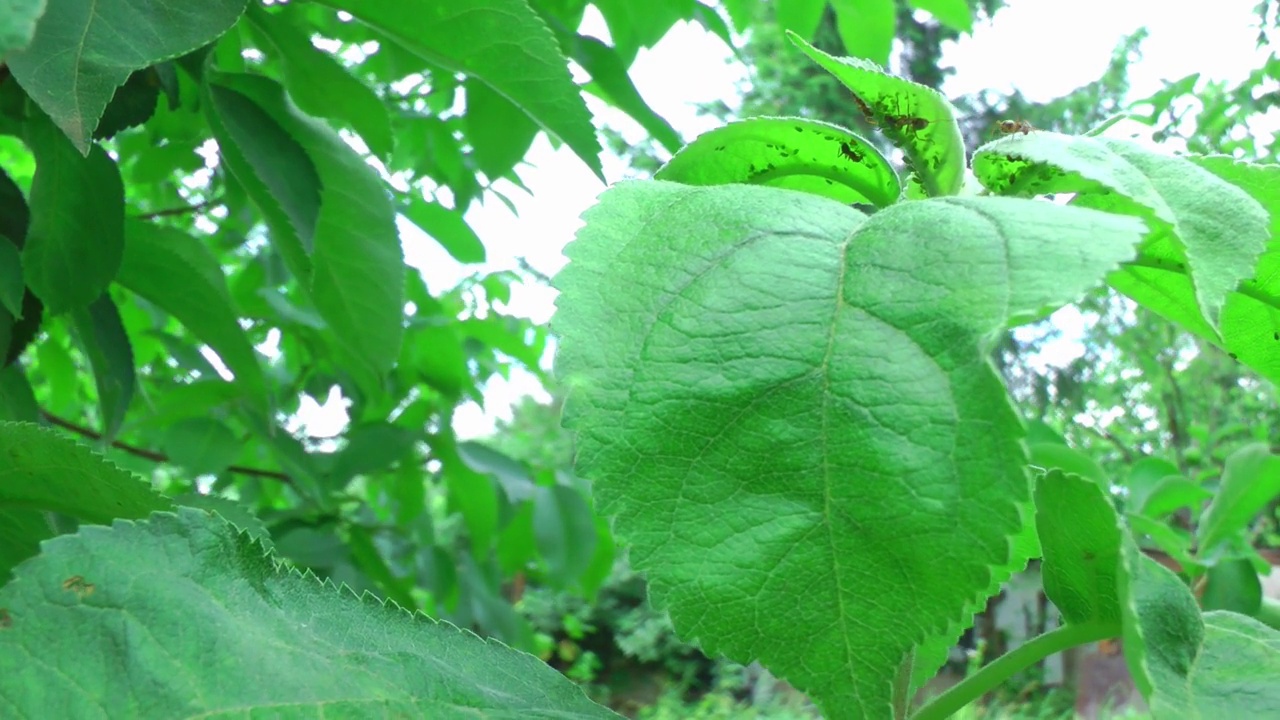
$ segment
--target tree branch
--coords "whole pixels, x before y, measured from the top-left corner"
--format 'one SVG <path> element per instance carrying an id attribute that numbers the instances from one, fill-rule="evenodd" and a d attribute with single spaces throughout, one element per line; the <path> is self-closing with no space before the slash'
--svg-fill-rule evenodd
<path id="1" fill-rule="evenodd" d="M 135 219 L 149 220 L 164 217 L 195 213 L 214 207 L 223 205 L 222 198 L 210 198 L 203 201 L 191 205 L 187 205 L 163 209 L 146 213 L 135 215 Z"/>
<path id="2" fill-rule="evenodd" d="M 84 437 L 100 441 L 102 437 L 101 433 L 55 415 L 47 410 L 41 409 L 41 416 L 49 423 Z M 283 472 L 233 465 L 226 468 L 226 472 L 252 477 L 276 480 L 290 485 L 294 482 L 290 476 Z M 171 459 L 164 453 L 137 447 L 120 441 L 111 441 L 111 446 L 128 454 L 162 464 L 172 464 Z"/>

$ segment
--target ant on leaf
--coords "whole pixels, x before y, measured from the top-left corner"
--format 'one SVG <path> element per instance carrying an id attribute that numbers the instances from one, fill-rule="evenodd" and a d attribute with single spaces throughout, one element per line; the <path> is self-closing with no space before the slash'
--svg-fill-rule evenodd
<path id="1" fill-rule="evenodd" d="M 998 122 L 996 129 L 999 134 L 1004 135 L 1010 135 L 1018 133 L 1025 135 L 1036 129 L 1031 124 L 1023 120 L 1012 120 L 1006 119 Z"/>

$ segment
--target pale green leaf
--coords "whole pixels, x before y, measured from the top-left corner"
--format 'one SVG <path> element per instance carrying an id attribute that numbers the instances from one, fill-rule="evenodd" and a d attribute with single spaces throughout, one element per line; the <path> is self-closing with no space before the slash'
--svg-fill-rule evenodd
<path id="1" fill-rule="evenodd" d="M 761 662 L 818 701 L 831 718 L 886 716 L 898 670 L 917 644 L 963 618 L 966 603 L 990 587 L 991 567 L 1014 565 L 1009 542 L 1025 528 L 1030 492 L 1019 422 L 985 353 L 997 330 L 1027 310 L 1074 299 L 1132 253 L 1144 230 L 1137 220 L 1037 202 L 979 198 L 899 203 L 867 217 L 841 204 L 807 194 L 748 186 L 694 187 L 650 181 L 618 185 L 606 193 L 567 252 L 571 261 L 559 278 L 557 369 L 571 388 L 564 419 L 578 437 L 578 474 L 591 481 L 602 511 L 617 516 L 615 527 L 683 637 L 696 637 L 708 652 Z"/>
<path id="2" fill-rule="evenodd" d="M 311 577 L 278 568 L 262 547 L 224 521 L 199 510 L 180 508 L 176 514 L 158 513 L 145 522 L 118 521 L 111 527 L 89 527 L 47 543 L 41 556 L 16 569 L 16 579 L 0 591 L 0 602 L 11 621 L 0 635 L 0 693 L 13 715 L 24 717 L 174 718 L 261 715 L 283 718 L 326 717 L 516 718 L 575 719 L 618 717 L 588 700 L 581 689 L 536 658 L 422 615 L 415 616 L 368 595 L 361 598 Z"/>
<path id="3" fill-rule="evenodd" d="M 404 0 L 397 2 L 371 2 L 367 0 L 322 0 L 323 4 L 347 12 L 411 52 L 434 65 L 480 79 L 517 106 L 544 129 L 562 140 L 603 180 L 599 154 L 601 149 L 588 111 L 552 33 L 524 0 Z"/>
<path id="4" fill-rule="evenodd" d="M 973 26 L 973 10 L 967 0 L 908 0 L 909 4 L 914 8 L 928 12 L 942 24 L 959 32 L 966 33 L 972 32 Z"/>
<path id="5" fill-rule="evenodd" d="M 459 212 L 415 195 L 401 211 L 405 217 L 440 244 L 452 257 L 462 263 L 481 263 L 485 261 L 485 249 L 481 240 Z"/>
<path id="6" fill-rule="evenodd" d="M 681 150 L 655 174 L 655 178 L 692 185 L 747 183 L 805 191 L 849 204 L 858 203 L 884 207 L 897 201 L 900 193 L 899 179 L 891 164 L 865 139 L 840 127 L 826 123 L 798 118 L 752 118 L 731 123 L 703 134 Z"/>
<path id="7" fill-rule="evenodd" d="M 178 319 L 196 338 L 209 345 L 232 372 L 255 404 L 264 408 L 268 402 L 266 381 L 255 351 L 238 322 L 238 314 L 230 297 L 222 270 L 213 254 L 197 239 L 175 228 L 139 220 L 131 220 L 126 223 L 126 237 L 124 258 L 117 281 Z"/>
<path id="8" fill-rule="evenodd" d="M 1216 495 L 1200 520 L 1196 531 L 1201 554 L 1209 554 L 1221 544 L 1229 542 L 1232 537 L 1244 532 L 1253 520 L 1280 492 L 1280 457 L 1271 454 L 1266 444 L 1250 444 L 1234 452 L 1226 461 L 1221 482 Z"/>
<path id="9" fill-rule="evenodd" d="M 47 311 L 56 314 L 87 306 L 106 290 L 119 268 L 123 250 L 124 190 L 117 165 L 102 148 L 97 146 L 84 158 L 59 130 L 47 122 L 34 120 L 29 127 L 28 141 L 36 158 L 37 166 L 29 197 L 31 219 L 23 249 L 22 262 L 28 287 L 43 301 Z"/>
<path id="10" fill-rule="evenodd" d="M 812 40 L 816 32 L 827 4 L 827 0 L 777 0 L 776 4 L 775 17 L 778 25 L 781 29 L 793 32 L 806 41 Z"/>
<path id="11" fill-rule="evenodd" d="M 81 153 L 88 154 L 91 136 L 112 97 L 133 71 L 186 54 L 211 42 L 233 26 L 246 7 L 246 0 L 204 0 L 192 3 L 160 3 L 149 0 L 60 0 L 51 3 L 36 25 L 34 36 L 24 50 L 8 54 L 7 65 L 26 92 L 56 123 Z"/>
<path id="12" fill-rule="evenodd" d="M 0 62 L 4 62 L 11 53 L 24 49 L 33 38 L 38 20 L 46 10 L 47 0 L 0 0 Z"/>
<path id="13" fill-rule="evenodd" d="M 1114 508 L 1102 485 L 1089 479 L 1055 470 L 1047 473 L 1038 480 L 1035 495 L 1038 530 L 1043 557 L 1041 568 L 1045 594 L 1061 612 L 1065 622 L 1072 624 L 1090 623 L 1120 626 L 1121 610 L 1118 589 L 1122 534 Z"/>

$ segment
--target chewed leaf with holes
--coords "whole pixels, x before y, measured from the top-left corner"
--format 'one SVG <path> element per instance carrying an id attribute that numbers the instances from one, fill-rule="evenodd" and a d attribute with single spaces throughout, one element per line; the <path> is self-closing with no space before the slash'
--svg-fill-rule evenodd
<path id="1" fill-rule="evenodd" d="M 703 134 L 679 152 L 656 174 L 654 178 L 692 185 L 710 185 L 736 183 L 756 184 L 810 192 L 848 204 L 869 204 L 882 208 L 897 201 L 900 193 L 900 183 L 891 165 L 871 144 L 857 135 L 835 125 L 798 118 L 753 118 L 730 124 Z"/>
<path id="2" fill-rule="evenodd" d="M 146 521 L 118 521 L 112 527 L 92 526 L 44 543 L 42 554 L 15 569 L 15 579 L 0 591 L 0 697 L 8 717 L 178 718 L 267 714 L 273 717 L 364 717 L 617 718 L 613 713 L 590 702 L 576 685 L 533 657 L 443 623 L 412 615 L 367 595 L 362 599 L 312 577 L 278 569 L 260 545 L 214 515 L 184 507 L 176 513 L 155 513 Z"/>
<path id="3" fill-rule="evenodd" d="M 854 58 L 835 58 L 809 45 L 793 33 L 788 33 L 793 43 L 853 92 L 855 101 L 863 115 L 905 153 L 907 162 L 926 194 L 933 197 L 957 194 L 963 188 L 966 165 L 965 148 L 953 108 L 943 95 L 932 89 L 886 73 L 874 63 Z"/>
<path id="4" fill-rule="evenodd" d="M 1153 230 L 1137 262 L 1110 278 L 1112 285 L 1144 305 L 1215 340 L 1217 327 L 1226 333 L 1221 316 L 1228 297 L 1242 281 L 1254 276 L 1255 265 L 1269 238 L 1267 211 L 1244 191 L 1185 158 L 1158 155 L 1126 141 L 1037 131 L 1008 137 L 986 145 L 974 155 L 974 172 L 985 186 L 1001 194 L 1078 193 L 1073 203 L 1110 212 L 1133 214 L 1143 218 Z"/>
<path id="5" fill-rule="evenodd" d="M 571 261 L 559 279 L 557 369 L 571 388 L 564 421 L 578 435 L 578 474 L 588 479 L 660 603 L 669 609 L 679 634 L 739 661 L 757 659 L 817 700 L 829 718 L 888 717 L 894 684 L 910 680 L 901 670 L 914 646 L 965 621 L 966 603 L 989 588 L 992 572 L 1027 559 L 1010 556 L 1010 539 L 1023 531 L 1031 506 L 1020 425 L 986 353 L 998 330 L 1027 309 L 1071 301 L 1132 254 L 1145 229 L 1137 219 L 1031 201 L 1000 198 L 939 199 L 896 204 L 867 217 L 844 205 L 805 193 L 742 185 L 705 187 L 649 182 L 622 184 L 605 193 L 568 253 Z"/>

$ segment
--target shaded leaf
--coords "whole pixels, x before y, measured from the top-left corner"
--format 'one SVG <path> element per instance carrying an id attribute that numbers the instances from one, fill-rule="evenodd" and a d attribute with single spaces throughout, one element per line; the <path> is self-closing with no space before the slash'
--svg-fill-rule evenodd
<path id="1" fill-rule="evenodd" d="M 102 435 L 105 441 L 113 439 L 123 423 L 135 390 L 136 382 L 133 351 L 118 310 L 109 293 L 105 293 L 86 308 L 77 308 L 71 312 L 71 321 L 82 351 L 88 358 L 93 371 L 102 423 Z"/>
<path id="2" fill-rule="evenodd" d="M 7 63 L 14 76 L 31 97 L 56 123 L 81 153 L 89 153 L 90 138 L 109 102 L 132 72 L 187 53 L 209 43 L 233 26 L 246 6 L 246 0 L 212 0 L 196 3 L 157 3 L 146 0 L 61 0 L 51 3 L 38 22 L 31 42 L 21 51 L 8 54 Z"/>
<path id="3" fill-rule="evenodd" d="M 533 499 L 536 488 L 534 479 L 525 465 L 505 454 L 478 442 L 469 441 L 458 443 L 457 449 L 460 459 L 473 471 L 490 475 L 496 479 L 511 503 L 519 503 Z"/>
<path id="4" fill-rule="evenodd" d="M 160 81 L 157 71 L 153 68 L 146 68 L 132 73 L 124 85 L 118 88 L 104 111 L 101 119 L 91 136 L 96 140 L 109 139 L 126 129 L 138 126 L 146 122 L 154 115 L 160 92 Z"/>
<path id="5" fill-rule="evenodd" d="M 1267 445 L 1258 443 L 1245 446 L 1233 453 L 1226 461 L 1222 478 L 1216 495 L 1202 516 L 1197 528 L 1200 555 L 1208 556 L 1243 533 L 1256 516 L 1280 493 L 1280 458 L 1270 454 Z"/>
<path id="6" fill-rule="evenodd" d="M 360 135 L 372 152 L 385 160 L 390 157 L 394 144 L 387 108 L 373 90 L 354 76 L 333 56 L 315 47 L 308 36 L 291 19 L 295 14 L 287 4 L 280 12 L 270 13 L 252 4 L 247 15 L 251 27 L 266 41 L 266 46 L 279 58 L 288 94 L 299 108 L 310 115 L 339 121 Z"/>
<path id="7" fill-rule="evenodd" d="M 781 29 L 793 32 L 806 41 L 813 39 L 819 25 L 828 0 L 777 0 L 775 13 L 775 17 L 778 25 Z"/>
<path id="8" fill-rule="evenodd" d="M 165 433 L 163 446 L 171 461 L 187 470 L 193 476 L 219 473 L 235 462 L 242 450 L 242 441 L 222 422 L 209 417 L 195 417 L 178 422 L 170 426 Z"/>
<path id="9" fill-rule="evenodd" d="M 1170 476 L 1162 480 L 1144 499 L 1142 505 L 1138 507 L 1138 512 L 1152 518 L 1159 518 L 1184 507 L 1198 510 L 1201 504 L 1212 497 L 1212 493 L 1197 483 L 1180 476 Z"/>
<path id="10" fill-rule="evenodd" d="M 546 564 L 551 582 L 560 587 L 568 587 L 591 566 L 597 538 L 594 514 L 582 494 L 575 489 L 561 485 L 536 487 L 533 501 L 533 527 L 539 553 Z"/>
<path id="11" fill-rule="evenodd" d="M 197 239 L 175 228 L 138 220 L 126 222 L 126 242 L 118 282 L 175 317 L 198 339 L 213 349 L 248 393 L 249 399 L 262 409 L 268 404 L 266 379 L 259 364 L 257 354 L 239 324 L 237 311 L 227 289 L 225 276 L 215 256 Z"/>
<path id="12" fill-rule="evenodd" d="M 1251 616 L 1255 615 L 1261 608 L 1263 593 L 1258 573 L 1249 559 L 1239 558 L 1216 563 L 1207 570 L 1205 588 L 1200 602 L 1204 610 L 1226 610 Z"/>
<path id="13" fill-rule="evenodd" d="M 684 145 L 680 135 L 668 122 L 649 107 L 630 78 L 627 66 L 614 48 L 593 37 L 577 35 L 569 39 L 572 50 L 572 59 L 590 74 L 592 81 L 586 89 L 604 100 L 610 105 L 628 114 L 655 140 L 673 154 Z"/>
<path id="14" fill-rule="evenodd" d="M 22 301 L 25 290 L 19 249 L 4 235 L 0 233 L 0 309 L 7 310 L 13 318 L 22 318 Z"/>
<path id="15" fill-rule="evenodd" d="M 323 0 L 323 4 L 349 13 L 429 63 L 479 79 L 519 107 L 548 132 L 560 138 L 603 180 L 599 155 L 601 148 L 587 110 L 554 37 L 538 15 L 522 0 L 410 0 L 388 3 L 360 2 L 356 0 Z"/>
<path id="16" fill-rule="evenodd" d="M 106 524 L 117 518 L 138 518 L 172 506 L 168 500 L 152 491 L 149 485 L 135 476 L 108 463 L 81 445 L 34 424 L 0 422 L 0 502 L 0 580 L 6 579 L 14 566 L 35 552 L 39 542 L 55 534 L 42 517 L 43 512 L 54 512 L 75 518 L 82 523 Z"/>
<path id="17" fill-rule="evenodd" d="M 118 522 L 110 528 L 88 527 L 49 543 L 39 557 L 18 569 L 16 580 L 0 590 L 0 602 L 13 621 L 0 636 L 0 692 L 18 715 L 183 717 L 253 712 L 280 713 L 283 707 L 329 716 L 457 717 L 464 713 L 496 718 L 608 718 L 617 716 L 587 700 L 581 689 L 535 658 L 420 615 L 414 616 L 369 596 L 360 599 L 307 576 L 280 570 L 257 544 L 220 519 L 197 510 L 181 507 L 176 514 L 155 514 L 146 522 Z M 50 641 L 71 634 L 76 643 Z M 84 694 L 82 687 L 98 687 L 102 693 Z"/>
<path id="18" fill-rule="evenodd" d="M 38 406 L 31 386 L 21 366 L 15 364 L 0 368 L 0 421 L 14 421 L 37 422 L 40 415 Z"/>
<path id="19" fill-rule="evenodd" d="M 821 122 L 796 118 L 753 118 L 732 123 L 703 134 L 681 150 L 654 175 L 656 179 L 695 185 L 747 183 L 805 191 L 845 203 L 870 203 L 880 208 L 897 202 L 900 192 L 898 177 L 889 162 L 865 139 L 840 127 Z"/>
<path id="20" fill-rule="evenodd" d="M 352 427 L 346 435 L 347 445 L 335 456 L 332 474 L 336 482 L 343 483 L 355 476 L 373 474 L 387 470 L 398 464 L 410 454 L 419 438 L 414 432 L 385 422 L 373 422 Z"/>
<path id="21" fill-rule="evenodd" d="M 116 164 L 101 147 L 95 146 L 84 158 L 57 129 L 47 122 L 32 121 L 27 139 L 38 162 L 29 197 L 31 216 L 22 258 L 27 285 L 50 313 L 57 314 L 88 305 L 106 290 L 119 268 L 123 249 L 124 189 Z"/>
<path id="22" fill-rule="evenodd" d="M 637 570 L 647 573 L 653 598 L 670 612 L 678 632 L 736 660 L 757 659 L 816 700 L 831 717 L 883 716 L 899 666 L 918 643 L 962 616 L 965 602 L 990 588 L 991 566 L 1016 565 L 1027 558 L 1010 558 L 1010 539 L 1024 529 L 1031 496 L 1018 421 L 985 353 L 994 331 L 1027 310 L 1073 299 L 1132 253 L 1144 230 L 1137 220 L 1042 203 L 981 198 L 899 203 L 866 217 L 843 205 L 806 194 L 740 185 L 705 188 L 652 182 L 621 184 L 605 193 L 568 253 L 571 262 L 559 277 L 557 370 L 571 387 L 564 420 L 578 438 L 577 474 L 592 481 L 601 512 L 612 514 Z"/>

